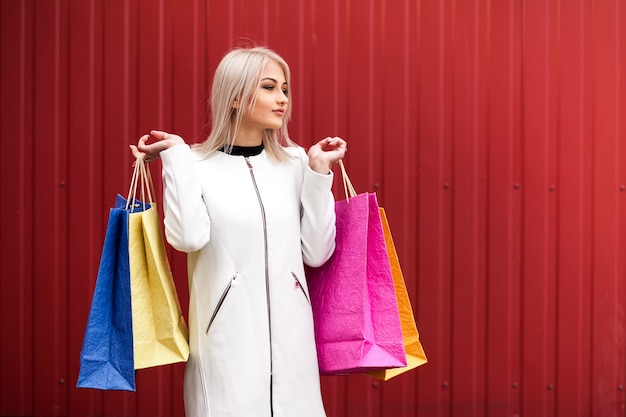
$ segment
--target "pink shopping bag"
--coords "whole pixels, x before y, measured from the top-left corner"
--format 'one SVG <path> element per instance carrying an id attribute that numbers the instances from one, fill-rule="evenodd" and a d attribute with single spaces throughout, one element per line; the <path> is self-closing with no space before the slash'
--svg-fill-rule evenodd
<path id="1" fill-rule="evenodd" d="M 314 318 L 318 358 L 320 373 L 326 375 L 346 374 L 402 367 L 406 367 L 406 357 L 395 290 L 376 195 L 368 192 L 336 203 L 336 249 L 331 259 L 319 268 L 307 268 L 309 288 Z"/>

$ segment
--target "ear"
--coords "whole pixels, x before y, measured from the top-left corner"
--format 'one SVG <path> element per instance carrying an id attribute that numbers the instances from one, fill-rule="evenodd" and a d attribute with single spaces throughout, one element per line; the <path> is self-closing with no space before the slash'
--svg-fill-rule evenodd
<path id="1" fill-rule="evenodd" d="M 240 102 L 238 98 L 235 98 L 232 103 L 232 106 L 230 106 L 234 109 L 239 109 L 240 106 Z"/>

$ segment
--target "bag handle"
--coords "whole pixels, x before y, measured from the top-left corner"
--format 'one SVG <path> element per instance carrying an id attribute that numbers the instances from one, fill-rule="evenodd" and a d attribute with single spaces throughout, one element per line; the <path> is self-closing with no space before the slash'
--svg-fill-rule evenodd
<path id="1" fill-rule="evenodd" d="M 341 169 L 344 188 L 345 193 L 346 197 L 346 202 L 350 203 L 349 202 L 349 199 L 355 197 L 357 194 L 347 174 L 347 172 L 344 165 L 342 160 L 339 160 L 339 164 Z"/>
<path id="2" fill-rule="evenodd" d="M 137 188 L 139 187 L 140 198 L 143 205 L 143 211 L 146 207 L 146 201 L 153 203 L 153 196 L 156 195 L 150 171 L 144 159 L 145 155 L 141 154 L 135 160 L 133 173 L 127 199 L 126 210 L 130 209 L 132 213 L 136 207 L 137 193 Z"/>

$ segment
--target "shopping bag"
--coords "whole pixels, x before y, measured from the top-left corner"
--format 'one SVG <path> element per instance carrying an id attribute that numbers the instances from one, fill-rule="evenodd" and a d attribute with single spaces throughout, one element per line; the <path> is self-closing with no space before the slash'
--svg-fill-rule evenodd
<path id="1" fill-rule="evenodd" d="M 370 193 L 356 194 L 350 183 L 351 195 L 335 204 L 336 218 L 336 249 L 331 258 L 319 268 L 307 268 L 309 289 L 313 312 L 316 343 L 320 373 L 324 375 L 346 374 L 406 366 L 406 359 L 393 281 L 376 196 Z M 347 175 L 341 163 L 346 186 Z"/>
<path id="2" fill-rule="evenodd" d="M 81 353 L 78 387 L 135 391 L 135 369 L 186 361 L 189 355 L 187 326 L 184 321 L 166 254 L 159 221 L 150 174 L 142 158 L 137 158 L 127 199 L 117 195 L 115 206 L 111 209 L 99 271 Z"/>
<path id="3" fill-rule="evenodd" d="M 140 157 L 135 164 L 135 169 L 127 204 L 129 208 L 129 241 L 130 281 L 132 300 L 132 322 L 134 353 L 134 368 L 138 369 L 186 361 L 189 355 L 188 332 L 180 305 L 178 296 L 166 253 L 156 204 L 154 200 L 154 191 L 149 170 Z M 149 204 L 143 202 L 147 200 Z"/>
<path id="4" fill-rule="evenodd" d="M 407 366 L 405 367 L 374 371 L 370 372 L 370 375 L 382 380 L 387 380 L 427 363 L 427 358 L 419 338 L 419 334 L 402 272 L 385 211 L 381 206 L 379 210 L 382 222 L 386 245 L 389 256 L 390 264 L 392 272 L 401 325 L 404 344 L 406 355 Z"/>
<path id="5" fill-rule="evenodd" d="M 128 213 L 123 202 L 118 199 L 117 204 L 110 211 L 108 223 L 96 283 L 80 356 L 80 368 L 77 387 L 111 390 L 135 391 L 135 376 L 133 351 L 129 256 L 128 251 Z"/>

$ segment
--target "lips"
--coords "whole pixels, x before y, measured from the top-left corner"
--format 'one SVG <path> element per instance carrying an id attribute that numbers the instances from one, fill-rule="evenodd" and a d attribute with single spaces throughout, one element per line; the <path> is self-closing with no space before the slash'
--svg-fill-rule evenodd
<path id="1" fill-rule="evenodd" d="M 274 113 L 281 116 L 284 116 L 285 112 L 285 110 L 283 109 L 277 109 L 272 111 L 274 112 Z"/>

